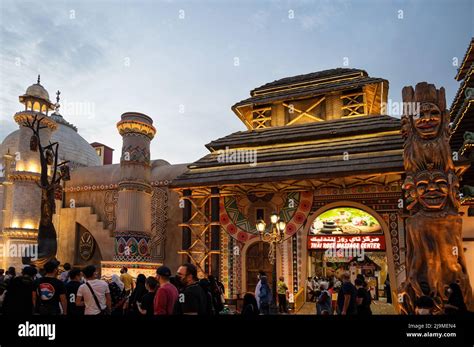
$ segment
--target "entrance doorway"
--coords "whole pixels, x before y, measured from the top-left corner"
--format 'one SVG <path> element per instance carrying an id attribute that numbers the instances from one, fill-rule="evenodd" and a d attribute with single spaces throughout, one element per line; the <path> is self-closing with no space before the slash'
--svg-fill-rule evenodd
<path id="1" fill-rule="evenodd" d="M 362 209 L 351 206 L 338 206 L 326 210 L 316 216 L 308 231 L 308 252 L 307 271 L 308 277 L 316 277 L 332 284 L 336 284 L 344 272 L 349 272 L 353 283 L 358 275 L 363 275 L 374 300 L 380 300 L 390 303 L 391 299 L 390 294 L 385 290 L 389 272 L 386 254 L 386 245 L 384 232 L 381 223 L 375 216 L 375 212 L 372 214 Z"/>
<path id="2" fill-rule="evenodd" d="M 268 283 L 273 283 L 272 272 L 273 267 L 270 263 L 268 258 L 268 254 L 270 249 L 270 245 L 268 243 L 260 241 L 253 244 L 247 249 L 246 256 L 246 280 L 247 284 L 246 289 L 247 292 L 254 292 L 258 281 L 258 277 L 259 271 L 264 271 L 266 274 L 268 279 Z"/>

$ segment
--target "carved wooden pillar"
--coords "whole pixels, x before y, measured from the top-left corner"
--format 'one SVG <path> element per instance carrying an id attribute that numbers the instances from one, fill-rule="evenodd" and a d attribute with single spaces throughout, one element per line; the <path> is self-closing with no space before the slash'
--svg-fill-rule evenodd
<path id="1" fill-rule="evenodd" d="M 449 141 L 450 134 L 449 117 L 446 109 L 444 88 L 437 90 L 434 85 L 423 82 L 417 84 L 415 89 L 406 86 L 402 92 L 406 110 L 410 110 L 402 117 L 402 133 L 405 139 L 404 150 L 404 162 L 406 176 L 403 187 L 405 191 L 406 207 L 410 214 L 406 221 L 407 259 L 407 279 L 403 293 L 402 312 L 410 314 L 416 311 L 416 300 L 422 296 L 428 296 L 434 299 L 435 310 L 442 311 L 447 298 L 445 292 L 448 286 L 454 283 L 459 285 L 467 305 L 473 299 L 467 271 L 462 242 L 462 221 L 458 212 L 459 204 L 459 182 L 451 156 Z"/>

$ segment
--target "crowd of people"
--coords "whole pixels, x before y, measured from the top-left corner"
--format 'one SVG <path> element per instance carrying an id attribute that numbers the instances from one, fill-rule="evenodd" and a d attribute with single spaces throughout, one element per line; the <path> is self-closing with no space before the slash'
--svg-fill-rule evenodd
<path id="1" fill-rule="evenodd" d="M 308 295 L 308 301 L 316 303 L 316 314 L 321 315 L 331 315 L 335 314 L 342 315 L 372 315 L 371 309 L 372 299 L 370 291 L 363 275 L 359 274 L 352 285 L 349 273 L 343 273 L 340 280 L 336 277 L 328 278 L 309 277 L 306 283 L 306 287 Z"/>
<path id="2" fill-rule="evenodd" d="M 199 280 L 196 266 L 187 262 L 179 267 L 174 276 L 167 266 L 158 267 L 154 276 L 139 274 L 135 280 L 128 272 L 126 267 L 121 268 L 120 275 L 114 273 L 108 281 L 99 278 L 97 268 L 92 264 L 81 269 L 73 268 L 67 262 L 60 273 L 59 262 L 50 261 L 39 270 L 34 266 L 25 266 L 19 275 L 12 266 L 5 272 L 0 268 L 0 313 L 6 315 L 15 315 L 22 316 L 34 314 L 45 315 L 67 315 L 72 316 L 89 315 L 138 316 L 169 315 L 214 315 L 228 312 L 224 298 L 225 291 L 224 286 L 218 279 L 211 275 Z M 352 284 L 350 275 L 347 271 L 339 278 L 308 278 L 306 285 L 308 300 L 316 304 L 316 315 L 356 315 L 365 316 L 372 315 L 372 297 L 364 276 L 359 273 Z M 267 315 L 272 313 L 270 307 L 278 302 L 278 310 L 280 314 L 288 314 L 288 287 L 282 276 L 277 280 L 275 297 L 266 274 L 260 270 L 258 277 L 258 282 L 254 293 L 246 293 L 243 298 L 243 303 L 240 313 L 245 316 Z M 460 286 L 453 282 L 447 289 L 448 303 L 437 303 L 435 298 L 429 295 L 429 286 L 421 286 L 424 294 L 416 303 L 416 314 L 433 314 L 436 308 L 442 306 L 445 314 L 467 313 Z"/>
<path id="3" fill-rule="evenodd" d="M 129 273 L 126 267 L 121 268 L 120 275 L 114 273 L 108 281 L 99 278 L 97 268 L 92 264 L 81 269 L 73 268 L 67 263 L 62 266 L 64 270 L 60 273 L 59 262 L 49 261 L 39 270 L 34 266 L 23 267 L 21 274 L 17 275 L 15 268 L 10 267 L 6 273 L 0 269 L 0 312 L 5 315 L 13 315 L 22 316 L 34 314 L 43 315 L 67 315 L 71 316 L 88 315 L 135 316 L 170 315 L 215 315 L 224 311 L 224 285 L 211 275 L 204 279 L 199 279 L 196 265 L 186 263 L 179 267 L 176 275 L 172 275 L 171 270 L 164 265 L 157 268 L 156 275 L 147 277 L 140 273 L 135 280 Z"/>
<path id="4" fill-rule="evenodd" d="M 357 274 L 353 284 L 349 273 L 345 271 L 339 279 L 334 276 L 330 278 L 309 277 L 306 282 L 306 288 L 308 295 L 308 301 L 316 303 L 316 313 L 319 315 L 356 315 L 365 316 L 372 315 L 372 308 L 373 299 L 367 282 L 362 274 Z M 463 298 L 462 291 L 457 283 L 451 283 L 447 289 L 445 294 L 448 299 L 446 303 L 438 302 L 430 293 L 428 284 L 422 285 L 421 288 L 424 294 L 415 302 L 415 312 L 419 315 L 442 314 L 462 314 L 467 312 L 467 308 Z M 391 299 L 390 286 L 386 291 L 387 303 L 392 303 Z M 439 307 L 444 308 L 439 311 Z"/>

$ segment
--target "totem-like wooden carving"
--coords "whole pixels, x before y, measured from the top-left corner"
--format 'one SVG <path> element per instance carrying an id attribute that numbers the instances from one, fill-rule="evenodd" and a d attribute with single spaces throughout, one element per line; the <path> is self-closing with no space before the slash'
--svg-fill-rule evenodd
<path id="1" fill-rule="evenodd" d="M 47 262 L 51 260 L 56 260 L 57 246 L 57 236 L 53 221 L 53 215 L 55 212 L 55 193 L 61 189 L 60 182 L 70 180 L 70 174 L 68 161 L 59 163 L 58 159 L 58 149 L 59 145 L 57 142 L 51 143 L 43 147 L 40 136 L 40 130 L 48 127 L 44 125 L 46 116 L 40 116 L 36 115 L 31 119 L 25 120 L 21 125 L 30 129 L 33 134 L 30 140 L 30 150 L 39 152 L 40 164 L 41 169 L 40 176 L 40 181 L 38 185 L 41 189 L 41 213 L 37 240 L 38 246 L 38 257 L 34 262 L 29 259 L 23 259 L 23 263 L 30 263 L 34 264 L 40 268 Z"/>
<path id="2" fill-rule="evenodd" d="M 402 120 L 402 134 L 405 140 L 403 157 L 406 176 L 403 187 L 405 194 L 406 207 L 410 214 L 406 221 L 407 263 L 407 278 L 402 295 L 401 309 L 404 314 L 414 314 L 416 299 L 423 295 L 433 296 L 436 306 L 435 311 L 442 312 L 443 304 L 447 299 L 445 292 L 448 285 L 454 282 L 460 285 L 467 305 L 472 297 L 462 243 L 462 220 L 458 212 L 459 204 L 459 181 L 456 175 L 449 144 L 450 131 L 449 116 L 446 107 L 444 87 L 437 90 L 433 84 L 423 82 L 417 84 L 415 90 L 411 86 L 403 88 L 402 93 L 405 111 Z"/>

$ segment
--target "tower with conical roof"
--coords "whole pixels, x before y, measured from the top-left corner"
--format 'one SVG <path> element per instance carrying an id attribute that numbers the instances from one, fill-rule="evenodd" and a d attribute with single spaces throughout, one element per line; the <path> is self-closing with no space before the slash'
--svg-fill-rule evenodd
<path id="1" fill-rule="evenodd" d="M 26 246 L 36 244 L 40 214 L 41 190 L 37 184 L 40 179 L 41 166 L 37 152 L 33 150 L 39 139 L 32 136 L 31 130 L 24 126 L 25 123 L 32 123 L 34 119 L 42 119 L 40 133 L 41 142 L 47 144 L 50 140 L 52 132 L 57 129 L 57 123 L 48 115 L 54 108 L 47 91 L 40 83 L 40 75 L 36 83 L 29 86 L 24 94 L 19 96 L 19 100 L 24 106 L 24 110 L 17 112 L 14 116 L 14 120 L 19 126 L 19 132 L 17 151 L 12 154 L 13 164 L 5 180 L 11 185 L 11 194 L 9 198 L 11 206 L 4 218 L 3 240 L 5 249 L 13 249 L 20 250 L 22 254 L 8 254 L 7 263 L 13 266 L 21 266 L 21 256 L 36 256 L 28 253 L 35 249 Z"/>

